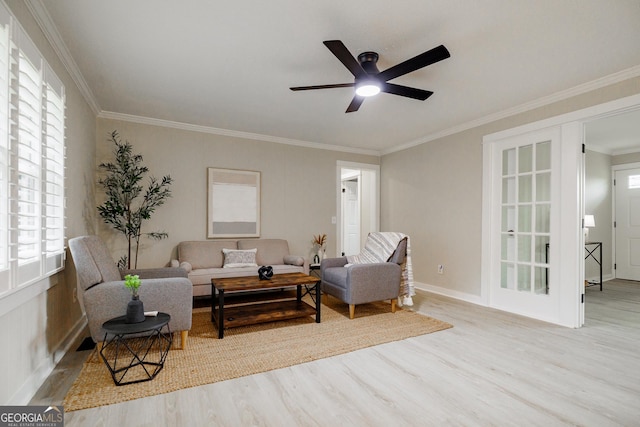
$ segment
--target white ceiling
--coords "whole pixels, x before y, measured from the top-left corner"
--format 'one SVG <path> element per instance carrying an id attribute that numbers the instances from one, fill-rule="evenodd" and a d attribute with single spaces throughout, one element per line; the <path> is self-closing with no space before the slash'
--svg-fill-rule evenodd
<path id="1" fill-rule="evenodd" d="M 585 140 L 587 148 L 593 150 L 614 155 L 640 151 L 640 109 L 637 110 L 600 119 L 586 124 L 585 129 Z"/>
<path id="2" fill-rule="evenodd" d="M 86 87 L 84 93 L 102 116 L 128 115 L 205 127 L 209 131 L 261 137 L 282 142 L 327 144 L 347 150 L 378 153 L 412 145 L 497 115 L 572 93 L 597 81 L 640 74 L 640 2 L 636 0 L 405 0 L 398 2 L 375 0 L 274 0 L 270 1 L 150 0 L 33 0 L 32 5 L 54 40 L 57 32 L 64 45 L 58 47 L 70 53 L 68 67 Z M 369 50 L 379 52 L 379 68 L 383 70 L 443 43 L 452 57 L 392 81 L 435 92 L 424 102 L 383 93 L 366 101 L 357 113 L 344 114 L 352 96 L 352 88 L 291 92 L 289 86 L 353 82 L 353 77 L 321 42 L 333 39 L 341 39 L 354 55 Z"/>

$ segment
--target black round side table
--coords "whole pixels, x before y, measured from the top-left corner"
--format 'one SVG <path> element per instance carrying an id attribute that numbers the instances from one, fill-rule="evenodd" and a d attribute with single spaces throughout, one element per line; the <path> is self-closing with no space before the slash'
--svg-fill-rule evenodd
<path id="1" fill-rule="evenodd" d="M 147 316 L 143 322 L 137 323 L 126 323 L 124 315 L 107 321 L 102 325 L 106 332 L 103 344 L 100 350 L 100 356 L 108 368 L 114 382 L 118 386 L 152 380 L 162 369 L 172 343 L 172 335 L 168 324 L 171 318 L 169 314 L 160 312 L 155 316 Z"/>

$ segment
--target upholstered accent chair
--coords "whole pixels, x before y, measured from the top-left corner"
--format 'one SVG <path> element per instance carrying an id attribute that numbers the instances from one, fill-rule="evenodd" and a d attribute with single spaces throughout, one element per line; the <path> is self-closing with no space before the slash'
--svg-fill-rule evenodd
<path id="1" fill-rule="evenodd" d="M 169 325 L 172 332 L 181 332 L 181 349 L 185 348 L 192 321 L 193 287 L 184 269 L 178 268 L 136 269 L 138 270 L 119 271 L 104 242 L 97 236 L 81 236 L 69 240 L 69 246 L 76 271 L 78 297 L 83 311 L 86 315 L 91 336 L 94 342 L 98 343 L 104 340 L 106 331 L 101 326 L 106 320 L 126 314 L 127 303 L 131 300 L 131 293 L 124 285 L 123 277 L 127 274 L 138 274 L 143 281 L 139 289 L 140 300 L 143 302 L 145 311 L 158 311 L 168 313 L 171 317 Z"/>
<path id="2" fill-rule="evenodd" d="M 321 261 L 321 288 L 325 298 L 330 295 L 339 299 L 349 305 L 349 316 L 351 320 L 355 317 L 355 305 L 385 300 L 390 300 L 392 313 L 396 311 L 396 302 L 399 295 L 402 272 L 401 266 L 405 260 L 407 247 L 407 239 L 402 239 L 387 262 L 356 264 L 347 265 L 347 257 L 329 258 Z"/>

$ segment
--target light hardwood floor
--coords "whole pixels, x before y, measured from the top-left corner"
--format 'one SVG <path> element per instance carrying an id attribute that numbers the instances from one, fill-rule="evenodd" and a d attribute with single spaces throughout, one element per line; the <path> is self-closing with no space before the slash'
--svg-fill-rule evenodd
<path id="1" fill-rule="evenodd" d="M 265 373 L 115 405 L 66 413 L 65 426 L 420 426 L 639 426 L 640 420 L 640 282 L 611 281 L 606 282 L 602 293 L 595 286 L 586 290 L 586 326 L 580 329 L 564 328 L 432 294 L 419 293 L 414 309 L 453 324 L 452 329 L 357 351 L 347 354 Z M 68 382 L 77 372 L 75 359 L 61 370 L 56 381 Z M 37 396 L 41 404 L 51 404 L 53 397 L 45 391 Z"/>

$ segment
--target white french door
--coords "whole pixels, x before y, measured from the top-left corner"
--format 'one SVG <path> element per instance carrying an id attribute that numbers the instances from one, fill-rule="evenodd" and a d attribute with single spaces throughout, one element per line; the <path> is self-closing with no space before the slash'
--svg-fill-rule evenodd
<path id="1" fill-rule="evenodd" d="M 355 255 L 360 253 L 360 231 L 361 227 L 360 198 L 360 181 L 359 176 L 354 179 L 343 181 L 343 215 L 344 229 L 343 234 L 344 238 L 343 247 L 343 251 L 344 255 Z"/>
<path id="2" fill-rule="evenodd" d="M 501 228 L 500 236 L 501 244 L 500 266 L 501 270 L 500 289 L 513 290 L 527 294 L 538 295 L 549 295 L 549 277 L 551 222 L 551 139 L 502 149 Z"/>
<path id="3" fill-rule="evenodd" d="M 615 273 L 617 278 L 640 281 L 640 169 L 615 170 L 615 219 L 616 223 L 615 234 L 615 262 L 616 266 Z"/>
<path id="4" fill-rule="evenodd" d="M 580 252 L 579 224 L 580 202 L 578 194 L 580 182 L 575 172 L 581 157 L 576 141 L 581 137 L 581 127 L 575 124 L 519 134 L 485 142 L 485 190 L 483 210 L 483 246 L 487 253 L 483 258 L 483 282 L 483 289 L 488 292 L 488 306 L 567 326 L 580 326 L 576 308 L 579 297 L 577 287 Z M 564 163 L 574 170 L 574 176 L 563 175 Z M 567 221 L 562 215 L 572 215 Z M 565 229 L 568 224 L 573 230 Z M 573 200 L 566 200 L 569 195 Z"/>

